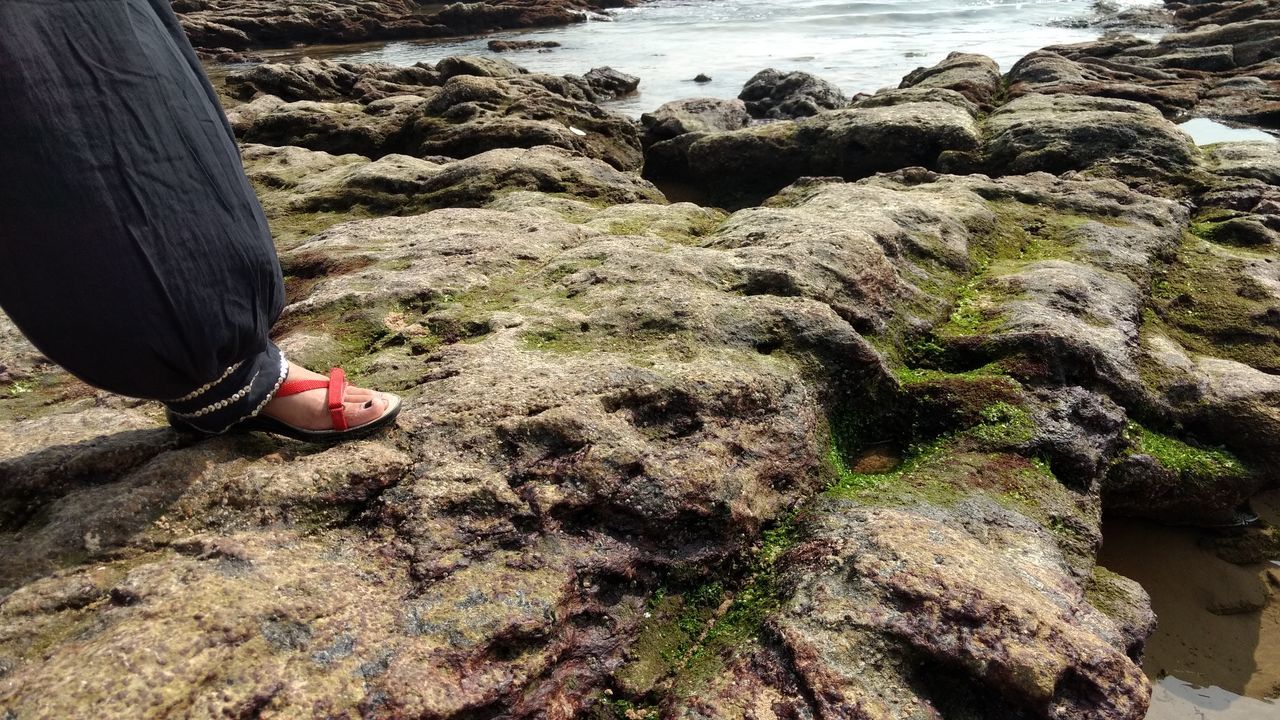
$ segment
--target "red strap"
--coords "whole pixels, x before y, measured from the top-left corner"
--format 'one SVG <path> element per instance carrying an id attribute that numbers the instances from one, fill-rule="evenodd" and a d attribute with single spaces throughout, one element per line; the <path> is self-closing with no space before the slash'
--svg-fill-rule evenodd
<path id="1" fill-rule="evenodd" d="M 274 397 L 285 397 L 312 390 L 326 388 L 329 386 L 328 380 L 291 380 L 283 383 Z"/>
<path id="2" fill-rule="evenodd" d="M 345 373 L 341 368 L 335 367 L 330 370 L 328 386 L 328 405 L 334 430 L 341 431 L 347 430 L 348 426 L 345 416 L 344 402 L 346 387 Z"/>
<path id="3" fill-rule="evenodd" d="M 308 391 L 327 388 L 327 404 L 334 430 L 343 431 L 349 428 L 345 415 L 344 401 L 347 387 L 344 371 L 340 368 L 331 368 L 329 378 L 325 380 L 318 379 L 292 380 L 284 382 L 278 390 L 275 397 L 285 397 Z"/>

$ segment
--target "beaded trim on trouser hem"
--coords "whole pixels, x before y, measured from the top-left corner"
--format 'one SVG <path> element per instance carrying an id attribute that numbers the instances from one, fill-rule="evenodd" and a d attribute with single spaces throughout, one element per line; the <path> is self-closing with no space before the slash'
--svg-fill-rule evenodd
<path id="1" fill-rule="evenodd" d="M 187 413 L 175 412 L 176 415 L 183 418 L 193 418 L 202 417 L 225 408 L 242 399 L 251 391 L 259 375 L 255 373 L 247 384 L 235 393 L 214 403 L 203 407 L 193 412 Z"/>
<path id="2" fill-rule="evenodd" d="M 184 396 L 175 400 L 169 401 L 171 403 L 180 403 L 192 401 L 210 390 L 232 375 L 237 370 L 243 365 L 244 361 L 240 361 L 227 368 L 225 372 L 216 379 L 207 384 Z"/>
<path id="3" fill-rule="evenodd" d="M 282 353 L 280 355 L 280 368 L 278 377 L 271 390 L 254 409 L 247 414 L 235 421 L 233 425 L 258 415 L 274 398 L 287 376 L 289 363 Z"/>
<path id="4" fill-rule="evenodd" d="M 220 433 L 239 423 L 260 413 L 275 396 L 288 374 L 288 362 L 274 345 L 269 344 L 263 351 L 228 368 L 216 379 L 180 399 L 165 403 L 173 415 L 187 422 L 194 428 L 210 434 Z"/>

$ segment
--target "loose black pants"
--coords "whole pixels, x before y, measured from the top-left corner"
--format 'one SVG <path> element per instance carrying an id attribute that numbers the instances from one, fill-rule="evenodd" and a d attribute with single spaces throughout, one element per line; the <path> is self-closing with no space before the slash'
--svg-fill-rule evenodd
<path id="1" fill-rule="evenodd" d="M 214 93 L 167 0 L 0 0 L 0 306 L 42 353 L 88 383 L 124 395 L 161 400 L 195 426 L 215 433 L 261 409 L 282 382 L 287 365 L 267 336 L 283 305 L 283 286 L 278 261 L 260 205 L 244 175 L 234 139 Z"/>

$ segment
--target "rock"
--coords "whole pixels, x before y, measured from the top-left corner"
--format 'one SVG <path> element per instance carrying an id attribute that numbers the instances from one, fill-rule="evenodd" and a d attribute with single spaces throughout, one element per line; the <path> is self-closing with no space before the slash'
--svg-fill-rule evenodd
<path id="1" fill-rule="evenodd" d="M 290 297 L 276 340 L 313 363 L 344 362 L 362 382 L 407 394 L 396 431 L 323 451 L 257 435 L 174 445 L 153 409 L 126 416 L 148 431 L 89 441 L 121 413 L 58 398 L 4 426 L 0 462 L 9 478 L 45 478 L 22 503 L 5 505 L 0 566 L 12 591 L 0 605 L 0 705 L 65 715 L 91 703 L 105 718 L 178 704 L 234 713 L 251 706 L 462 718 L 482 706 L 522 715 L 593 709 L 605 689 L 659 699 L 674 717 L 722 713 L 759 702 L 797 703 L 802 686 L 833 716 L 853 707 L 1021 716 L 1141 717 L 1149 691 L 1135 662 L 1149 615 L 1142 595 L 1118 580 L 1103 594 L 1092 566 L 1101 515 L 1096 476 L 1121 435 L 1121 410 L 1141 395 L 1134 324 L 1158 254 L 1181 242 L 1188 215 L 1180 204 L 1134 192 L 1117 181 L 1047 176 L 953 177 L 914 167 L 855 183 L 810 179 L 734 216 L 688 204 L 662 205 L 653 188 L 604 164 L 557 148 L 500 149 L 457 161 L 385 155 L 378 159 L 251 145 L 243 154 L 276 229 L 292 222 L 313 232 L 280 246 Z M 1257 441 L 1277 436 L 1255 419 L 1269 408 L 1256 380 L 1218 377 L 1214 405 L 1249 402 Z M 830 112 L 830 122 L 939 113 L 973 119 L 958 105 L 941 101 Z M 897 468 L 850 463 L 869 441 L 930 448 Z M 48 430 L 80 427 L 55 454 L 43 455 Z M 709 673 L 685 675 L 687 651 L 718 659 Z M 903 365 L 903 357 L 932 358 L 963 373 Z M 458 76 L 451 83 L 508 83 L 513 79 Z M 305 210 L 329 203 L 356 203 L 343 213 Z M 355 214 L 419 213 L 338 223 Z M 1009 319 L 979 317 L 1009 304 Z"/>
<path id="2" fill-rule="evenodd" d="M 1101 0 L 1092 4 L 1093 16 L 1085 18 L 1051 21 L 1051 25 L 1060 27 L 1081 28 L 1095 28 L 1114 33 L 1122 31 L 1140 31 L 1167 30 L 1176 24 L 1174 13 L 1160 6 L 1147 7 L 1125 8 L 1108 0 Z"/>
<path id="3" fill-rule="evenodd" d="M 405 130 L 427 107 L 428 99 L 417 96 L 399 96 L 366 106 L 349 102 L 335 103 L 308 101 L 276 103 L 274 99 L 262 101 L 269 109 L 250 105 L 248 113 L 232 113 L 231 122 L 244 142 L 273 145 L 293 145 L 340 154 L 356 154 L 375 157 L 391 153 L 417 154 L 418 150 L 412 143 L 404 142 Z"/>
<path id="4" fill-rule="evenodd" d="M 13 384 L 31 378 L 43 368 L 51 364 L 35 347 L 31 345 L 8 317 L 0 312 L 0 386 L 9 386 L 11 393 Z"/>
<path id="5" fill-rule="evenodd" d="M 375 99 L 366 103 L 301 101 L 286 103 L 262 97 L 229 113 L 233 127 L 244 142 L 274 145 L 294 145 L 337 154 L 352 153 L 374 158 L 389 155 L 469 157 L 492 149 L 556 145 L 602 159 L 620 169 L 638 169 L 642 162 L 639 136 L 633 123 L 582 98 L 582 89 L 566 79 L 530 75 L 500 59 L 447 58 L 432 71 L 447 79 L 438 87 L 420 86 L 421 95 L 400 95 Z M 484 73 L 515 73 L 495 77 Z"/>
<path id="6" fill-rule="evenodd" d="M 907 75 L 900 84 L 900 88 L 920 87 L 941 88 L 955 91 L 983 110 L 990 110 L 1003 87 L 1002 77 L 998 65 L 987 56 L 962 53 L 951 53 L 945 60 L 930 68 L 919 68 Z"/>
<path id="7" fill-rule="evenodd" d="M 977 117 L 981 111 L 979 107 L 957 91 L 941 88 L 915 87 L 903 89 L 884 89 L 870 95 L 862 95 L 852 103 L 850 107 L 859 108 L 886 107 L 916 103 L 943 103 L 952 105 L 963 110 L 972 116 Z"/>
<path id="8" fill-rule="evenodd" d="M 689 149 L 694 143 L 711 133 L 692 132 L 679 135 L 669 140 L 657 141 L 645 148 L 644 178 L 653 179 L 676 179 L 687 182 L 693 175 L 689 162 Z M 649 136 L 644 136 L 642 142 L 647 140 Z"/>
<path id="9" fill-rule="evenodd" d="M 711 77 L 703 73 L 700 73 L 692 79 L 697 83 L 707 83 L 712 81 Z"/>
<path id="10" fill-rule="evenodd" d="M 1120 55 L 1115 57 L 1115 62 L 1159 69 L 1170 69 L 1214 72 L 1234 69 L 1236 65 L 1233 45 L 1221 45 L 1204 48 L 1191 48 L 1166 53 L 1149 57 Z"/>
<path id="11" fill-rule="evenodd" d="M 630 5 L 629 0 L 559 0 L 531 2 L 524 0 L 498 0 L 482 3 L 452 3 L 425 5 L 408 0 L 358 0 L 344 3 L 330 0 L 301 4 L 272 0 L 174 0 L 174 9 L 193 44 L 198 48 L 218 48 L 238 51 L 253 48 L 294 46 L 300 44 L 350 43 L 383 40 L 471 35 L 506 29 L 559 26 L 584 21 L 584 12 Z"/>
<path id="12" fill-rule="evenodd" d="M 1205 149 L 1214 164 L 1214 171 L 1221 175 L 1235 177 L 1256 179 L 1273 186 L 1280 186 L 1280 142 L 1232 142 L 1213 144 Z"/>
<path id="13" fill-rule="evenodd" d="M 692 178 L 720 199 L 773 193 L 783 185 L 804 176 L 838 176 L 851 179 L 909 166 L 936 167 L 939 155 L 948 150 L 963 151 L 975 149 L 980 141 L 976 123 L 969 113 L 951 104 L 929 102 L 880 107 L 847 109 L 822 113 L 812 118 L 774 123 L 726 133 L 715 133 L 699 138 L 688 147 L 688 167 Z"/>
<path id="14" fill-rule="evenodd" d="M 1279 21 L 1273 3 L 1265 1 L 1225 5 L 1213 4 L 1213 11 L 1201 6 L 1177 5 L 1180 32 L 1166 34 L 1157 44 L 1125 35 L 1087 43 L 1051 47 L 1027 56 L 1010 71 L 1010 97 L 1032 93 L 1089 95 L 1134 100 L 1154 105 L 1170 118 L 1191 114 L 1276 128 L 1280 122 L 1280 81 L 1275 72 L 1275 60 L 1280 54 L 1280 40 L 1276 40 L 1271 25 Z M 1202 7 L 1190 13 L 1188 7 Z"/>
<path id="15" fill-rule="evenodd" d="M 983 146 L 984 166 L 991 172 L 999 174 L 1044 171 L 1058 173 L 1105 165 L 1118 174 L 1131 177 L 1165 176 L 1188 172 L 1194 161 L 1194 146 L 1188 137 L 1149 106 L 1136 102 L 1062 94 L 1023 96 L 994 111 L 983 126 L 988 141 Z"/>
<path id="16" fill-rule="evenodd" d="M 486 44 L 489 50 L 500 53 L 507 52 L 528 50 L 549 49 L 560 47 L 560 43 L 552 41 L 510 40 L 491 40 Z"/>
<path id="17" fill-rule="evenodd" d="M 336 156 L 295 147 L 278 147 L 249 144 L 242 151 L 246 172 L 257 188 L 279 246 L 289 247 L 343 218 L 331 213 L 409 214 L 444 207 L 481 207 L 513 191 L 534 190 L 557 193 L 589 202 L 614 204 L 647 202 L 665 203 L 665 198 L 648 182 L 618 171 L 604 163 L 549 146 L 515 150 L 494 150 L 459 161 L 436 162 L 400 155 L 388 155 L 373 161 L 357 155 Z"/>
<path id="18" fill-rule="evenodd" d="M 459 76 L 468 76 L 498 78 L 516 77 L 527 74 L 528 71 L 504 59 L 475 56 L 451 56 L 440 61 L 436 66 L 436 70 L 444 81 Z"/>
<path id="19" fill-rule="evenodd" d="M 748 110 L 753 117 L 760 118 L 785 119 L 812 116 L 821 111 L 843 107 L 848 101 L 844 94 L 832 84 L 808 73 L 796 71 L 784 73 L 774 69 L 766 69 L 756 74 L 747 82 L 738 98 L 744 101 Z"/>
<path id="20" fill-rule="evenodd" d="M 514 0 L 509 2 L 480 3 L 462 2 L 447 4 L 432 16 L 430 20 L 443 26 L 449 35 L 472 35 L 501 30 L 543 27 L 552 27 L 584 22 L 587 18 L 585 11 L 601 9 L 606 6 L 630 6 L 629 2 L 532 2 L 524 0 Z"/>
<path id="21" fill-rule="evenodd" d="M 1150 690 L 1137 662 L 1155 620 L 1142 588 L 1095 565 L 1104 508 L 1201 519 L 1268 482 L 1280 466 L 1280 266 L 1273 259 L 1280 207 L 1271 148 L 1244 144 L 1197 150 L 1158 113 L 1208 107 L 1268 118 L 1275 62 L 1226 67 L 1272 51 L 1256 30 L 1275 4 L 1257 1 L 1190 10 L 1173 42 L 1117 37 L 1033 54 L 1012 71 L 1014 101 L 978 119 L 1001 96 L 988 60 L 957 55 L 853 106 L 810 76 L 762 78 L 761 112 L 817 114 L 751 127 L 739 102 L 665 106 L 646 120 L 646 174 L 668 173 L 737 205 L 773 197 L 733 213 L 665 199 L 634 172 L 641 164 L 637 124 L 594 106 L 631 82 L 602 71 L 586 78 L 529 73 L 495 58 L 456 58 L 411 68 L 312 61 L 235 72 L 226 89 L 247 102 L 230 110 L 245 161 L 272 225 L 287 280 L 288 306 L 273 337 L 289 355 L 320 368 L 343 363 L 359 382 L 404 393 L 406 407 L 394 431 L 328 450 L 257 435 L 190 441 L 164 428 L 159 409 L 77 386 L 0 325 L 0 705 L 17 716 L 260 715 L 431 717 L 777 716 L 1142 718 Z M 514 1 L 422 7 L 416 21 L 482 29 L 505 23 L 557 22 L 589 5 Z M 278 8 L 210 32 L 251 44 L 280 24 Z M 188 15 L 231 0 L 179 0 Z M 1085 92 L 1147 98 L 1152 107 Z M 1257 606 L 1232 596 L 1217 611 Z M 318 8 L 288 9 L 304 25 Z"/>
<path id="22" fill-rule="evenodd" d="M 1230 524 L 1237 508 L 1258 489 L 1257 482 L 1250 478 L 1242 466 L 1225 460 L 1214 462 L 1218 456 L 1187 446 L 1186 455 L 1201 461 L 1190 463 L 1185 467 L 1170 467 L 1156 457 L 1140 452 L 1125 457 L 1112 467 L 1103 485 L 1103 501 L 1111 512 L 1157 519 L 1166 522 L 1208 525 Z"/>
<path id="23" fill-rule="evenodd" d="M 949 511 L 834 506 L 808 517 L 803 541 L 784 558 L 784 579 L 790 599 L 770 627 L 808 686 L 823 688 L 816 696 L 823 712 L 890 716 L 929 715 L 940 711 L 914 688 L 955 683 L 969 690 L 946 703 L 947 711 L 979 712 L 986 717 L 1020 717 L 1024 707 L 1035 717 L 1141 718 L 1146 713 L 1149 684 L 1141 671 L 1114 642 L 1122 635 L 1109 619 L 1083 601 L 1051 540 L 989 501 L 960 505 Z M 922 667 L 909 659 L 919 652 L 939 664 Z"/>
<path id="24" fill-rule="evenodd" d="M 266 47 L 283 47 L 303 43 L 312 44 L 417 37 L 441 36 L 443 28 L 434 27 L 415 13 L 416 5 L 406 0 L 360 0 L 351 3 L 323 2 L 300 5 L 284 3 L 277 0 L 195 0 L 174 4 L 183 28 L 195 47 L 241 50 Z"/>
<path id="25" fill-rule="evenodd" d="M 1029 54 L 1014 65 L 1009 74 L 1009 97 L 1016 98 L 1031 94 L 1069 94 L 1121 99 L 1145 103 L 1154 106 L 1167 116 L 1179 114 L 1197 106 L 1201 90 L 1198 82 L 1182 82 L 1168 71 L 1130 64 L 1121 64 L 1110 61 L 1096 62 L 1088 54 L 1089 50 L 1078 50 L 1079 60 L 1046 49 Z"/>
<path id="26" fill-rule="evenodd" d="M 561 194 L 590 202 L 612 205 L 647 202 L 665 203 L 665 197 L 647 181 L 617 170 L 605 163 L 578 155 L 560 148 L 543 146 L 525 150 L 506 149 L 490 151 L 444 166 L 439 174 L 432 177 L 424 188 L 434 207 L 465 207 L 482 206 L 515 189 L 533 190 Z"/>
<path id="27" fill-rule="evenodd" d="M 1151 607 L 1149 595 L 1139 583 L 1111 571 L 1100 565 L 1093 567 L 1091 581 L 1086 591 L 1086 600 L 1095 608 L 1111 619 L 1120 632 L 1120 645 L 1129 657 L 1136 659 L 1142 656 L 1146 640 L 1156 629 L 1158 620 Z"/>
<path id="28" fill-rule="evenodd" d="M 602 97 L 611 98 L 618 98 L 634 93 L 638 87 L 640 79 L 634 76 L 625 74 L 608 67 L 593 68 L 583 76 L 592 89 Z"/>
<path id="29" fill-rule="evenodd" d="M 725 100 L 713 98 L 697 98 L 672 101 L 661 106 L 653 112 L 640 116 L 645 130 L 643 141 L 646 146 L 688 133 L 704 133 L 736 130 L 746 127 L 750 122 L 750 117 L 743 102 L 739 100 Z"/>
<path id="30" fill-rule="evenodd" d="M 305 58 L 297 63 L 267 63 L 229 73 L 223 82 L 233 96 L 246 100 L 261 94 L 275 95 L 287 101 L 308 100 L 321 101 L 375 99 L 391 94 L 405 94 L 422 93 L 425 88 L 437 86 L 443 81 L 441 74 L 430 68 L 416 66 L 404 68 L 381 64 L 360 65 Z"/>

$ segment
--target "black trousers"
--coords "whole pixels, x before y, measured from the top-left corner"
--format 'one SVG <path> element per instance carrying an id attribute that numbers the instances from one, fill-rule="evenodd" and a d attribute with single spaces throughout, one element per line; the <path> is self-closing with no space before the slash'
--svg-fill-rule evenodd
<path id="1" fill-rule="evenodd" d="M 262 210 L 245 176 L 233 136 L 214 93 L 167 0 L 0 0 L 0 306 L 39 350 L 85 382 L 116 393 L 163 401 L 195 426 L 215 433 L 260 410 L 282 382 L 287 366 L 267 334 L 283 307 L 283 285 L 278 261 Z"/>

